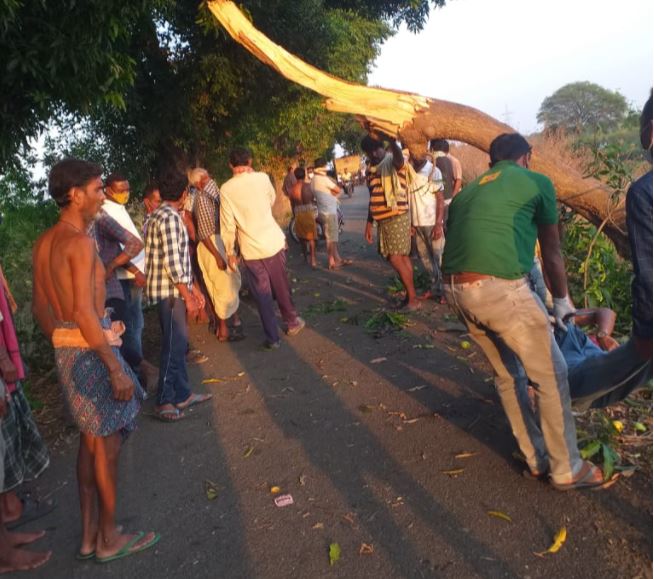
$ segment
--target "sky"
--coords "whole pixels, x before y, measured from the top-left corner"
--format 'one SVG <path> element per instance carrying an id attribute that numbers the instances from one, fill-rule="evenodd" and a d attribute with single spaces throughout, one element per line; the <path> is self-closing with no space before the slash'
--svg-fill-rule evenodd
<path id="1" fill-rule="evenodd" d="M 412 34 L 404 28 L 385 43 L 369 77 L 369 85 L 403 90 L 474 107 L 526 134 L 540 130 L 536 117 L 542 100 L 570 82 L 589 81 L 619 92 L 638 110 L 642 108 L 652 86 L 654 37 L 654 2 L 650 0 L 458 0 L 448 0 L 443 8 L 432 10 L 428 23 L 420 33 Z"/>

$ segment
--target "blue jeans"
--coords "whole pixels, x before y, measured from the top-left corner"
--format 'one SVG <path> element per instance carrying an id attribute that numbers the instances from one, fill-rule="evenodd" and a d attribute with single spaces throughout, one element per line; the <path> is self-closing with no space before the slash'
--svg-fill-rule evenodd
<path id="1" fill-rule="evenodd" d="M 636 388 L 646 383 L 652 376 L 652 360 L 643 360 L 638 353 L 631 338 L 627 343 L 603 356 L 586 359 L 569 371 L 568 377 L 573 409 L 583 412 L 589 408 L 601 408 L 623 400 Z"/>
<path id="2" fill-rule="evenodd" d="M 123 356 L 133 369 L 137 369 L 143 359 L 142 344 L 142 335 L 144 324 L 142 305 L 142 288 L 137 287 L 132 280 L 120 280 L 125 298 L 125 317 L 124 321 L 126 329 L 125 333 L 122 337 L 123 343 L 121 350 Z"/>
<path id="3" fill-rule="evenodd" d="M 186 363 L 186 356 L 188 345 L 188 337 L 186 309 L 183 299 L 177 298 L 168 298 L 160 301 L 157 305 L 162 333 L 161 354 L 157 402 L 159 406 L 167 404 L 178 404 L 186 400 L 191 394 L 188 382 L 188 377 Z"/>

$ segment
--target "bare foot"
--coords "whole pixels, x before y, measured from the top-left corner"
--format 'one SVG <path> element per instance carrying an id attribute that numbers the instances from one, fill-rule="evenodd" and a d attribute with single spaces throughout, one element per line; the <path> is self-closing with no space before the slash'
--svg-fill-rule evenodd
<path id="1" fill-rule="evenodd" d="M 0 574 L 18 571 L 25 571 L 35 569 L 43 565 L 51 558 L 52 552 L 33 552 L 21 549 L 11 548 L 0 556 Z"/>
<path id="2" fill-rule="evenodd" d="M 42 531 L 30 532 L 23 533 L 13 532 L 7 532 L 9 542 L 12 547 L 18 547 L 18 546 L 30 544 L 45 536 L 46 532 L 43 529 Z"/>

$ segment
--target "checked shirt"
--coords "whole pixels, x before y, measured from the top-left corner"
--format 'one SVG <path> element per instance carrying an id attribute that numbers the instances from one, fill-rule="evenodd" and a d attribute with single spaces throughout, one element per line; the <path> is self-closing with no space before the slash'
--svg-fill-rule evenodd
<path id="1" fill-rule="evenodd" d="M 193 215 L 195 219 L 197 240 L 199 242 L 211 237 L 220 232 L 220 192 L 214 180 L 210 179 L 204 188 L 196 194 L 193 206 Z"/>
<path id="2" fill-rule="evenodd" d="M 150 215 L 147 224 L 145 244 L 146 286 L 146 296 L 149 303 L 154 304 L 171 297 L 180 297 L 176 284 L 184 284 L 192 290 L 192 275 L 188 235 L 181 217 L 177 211 L 164 203 Z"/>

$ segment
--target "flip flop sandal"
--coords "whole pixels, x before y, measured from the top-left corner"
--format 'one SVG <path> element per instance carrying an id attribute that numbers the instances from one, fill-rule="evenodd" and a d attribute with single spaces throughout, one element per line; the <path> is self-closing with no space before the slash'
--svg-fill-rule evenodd
<path id="1" fill-rule="evenodd" d="M 75 559 L 79 561 L 87 561 L 91 560 L 95 558 L 95 551 L 86 554 L 80 553 L 82 552 L 77 552 L 75 556 Z"/>
<path id="2" fill-rule="evenodd" d="M 57 506 L 56 502 L 52 499 L 42 501 L 33 499 L 29 496 L 26 496 L 20 499 L 23 504 L 23 511 L 19 519 L 16 520 L 5 525 L 8 530 L 12 530 L 33 521 L 40 519 L 54 510 Z"/>
<path id="3" fill-rule="evenodd" d="M 161 537 L 159 533 L 155 533 L 152 539 L 136 548 L 135 545 L 145 536 L 145 532 L 140 532 L 120 550 L 115 554 L 111 556 L 100 558 L 96 557 L 96 563 L 106 563 L 139 553 L 152 547 L 158 543 Z"/>
<path id="4" fill-rule="evenodd" d="M 577 480 L 569 483 L 562 484 L 551 481 L 552 486 L 559 491 L 607 488 L 607 481 L 601 480 L 602 481 L 593 480 L 592 477 L 598 471 L 602 472 L 599 468 L 586 461 L 582 468 L 582 472 Z"/>
<path id="5" fill-rule="evenodd" d="M 176 405 L 177 411 L 185 410 L 193 406 L 201 404 L 210 400 L 213 398 L 213 394 L 192 394 L 188 400 L 183 403 Z"/>
<path id="6" fill-rule="evenodd" d="M 237 342 L 241 341 L 245 339 L 245 335 L 237 332 L 230 334 L 227 338 L 217 337 L 218 342 L 220 343 Z"/>
<path id="7" fill-rule="evenodd" d="M 171 423 L 172 422 L 176 422 L 183 419 L 185 417 L 178 407 L 173 409 L 167 409 L 154 412 L 153 417 L 163 422 Z"/>

